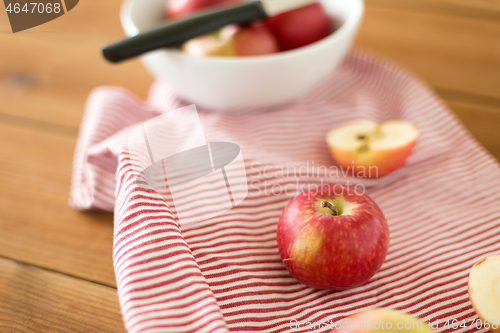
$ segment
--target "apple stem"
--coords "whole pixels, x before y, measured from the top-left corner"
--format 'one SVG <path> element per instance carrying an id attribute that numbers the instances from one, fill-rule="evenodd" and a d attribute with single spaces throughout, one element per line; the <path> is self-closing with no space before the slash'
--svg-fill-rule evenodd
<path id="1" fill-rule="evenodd" d="M 323 208 L 328 208 L 332 211 L 332 215 L 335 216 L 339 215 L 338 214 L 338 212 L 336 208 L 331 202 L 325 201 L 321 201 L 320 205 L 322 209 Z"/>

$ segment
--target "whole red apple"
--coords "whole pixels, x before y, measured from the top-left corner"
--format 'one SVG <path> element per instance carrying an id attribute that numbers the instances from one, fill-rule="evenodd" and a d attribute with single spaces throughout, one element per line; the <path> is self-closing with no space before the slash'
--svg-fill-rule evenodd
<path id="1" fill-rule="evenodd" d="M 310 5 L 287 12 L 272 17 L 266 21 L 268 27 L 277 39 L 282 50 L 289 50 L 308 45 L 322 39 L 330 34 L 332 26 L 331 20 L 320 3 L 315 3 Z"/>
<path id="2" fill-rule="evenodd" d="M 275 53 L 279 51 L 279 47 L 273 35 L 261 24 L 254 24 L 244 26 L 230 25 L 225 27 L 220 30 L 210 34 L 192 39 L 185 43 L 182 48 L 186 53 L 197 56 L 254 56 Z"/>
<path id="3" fill-rule="evenodd" d="M 167 0 L 165 8 L 165 12 L 166 18 L 175 20 L 192 15 L 198 12 L 203 9 L 217 6 L 235 4 L 240 2 L 240 0 Z"/>
<path id="4" fill-rule="evenodd" d="M 283 212 L 278 224 L 277 233 L 279 252 L 284 264 L 293 277 L 302 283 L 313 288 L 322 289 L 343 290 L 359 286 L 365 283 L 379 270 L 387 255 L 389 244 L 389 229 L 383 213 L 376 203 L 366 195 L 349 187 L 341 185 L 325 185 L 314 191 L 307 191 L 292 199 Z"/>

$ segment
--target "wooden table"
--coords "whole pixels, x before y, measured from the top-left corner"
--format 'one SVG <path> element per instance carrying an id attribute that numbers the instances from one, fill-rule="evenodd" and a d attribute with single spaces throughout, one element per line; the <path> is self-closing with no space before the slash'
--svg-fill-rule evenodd
<path id="1" fill-rule="evenodd" d="M 68 205 L 72 158 L 85 101 L 91 89 L 103 85 L 120 85 L 144 98 L 153 80 L 137 60 L 118 66 L 109 65 L 100 57 L 100 46 L 123 36 L 118 17 L 120 0 L 85 0 L 67 14 L 47 24 L 12 35 L 3 5 L 0 17 L 0 332 L 124 332 L 118 303 L 112 261 L 113 218 L 111 213 L 83 213 L 72 210 Z M 500 0 L 366 0 L 367 6 L 365 18 L 356 45 L 392 59 L 424 78 L 448 104 L 476 137 L 496 158 L 500 158 Z"/>

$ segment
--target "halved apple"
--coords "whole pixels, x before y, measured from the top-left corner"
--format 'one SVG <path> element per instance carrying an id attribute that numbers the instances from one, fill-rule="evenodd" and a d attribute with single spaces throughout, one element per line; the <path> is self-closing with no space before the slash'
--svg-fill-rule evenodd
<path id="1" fill-rule="evenodd" d="M 410 154 L 417 141 L 419 133 L 417 128 L 409 122 L 396 120 L 385 122 L 381 124 L 371 120 L 359 120 L 350 122 L 331 130 L 328 134 L 326 140 L 333 158 L 339 166 L 343 168 L 346 173 L 353 174 L 358 177 L 369 178 L 375 178 L 383 176 L 393 171 L 402 166 Z"/>
<path id="2" fill-rule="evenodd" d="M 470 300 L 478 316 L 483 322 L 482 327 L 487 328 L 487 324 L 493 332 L 500 332 L 500 254 L 485 257 L 474 265 L 469 276 L 468 288 Z"/>

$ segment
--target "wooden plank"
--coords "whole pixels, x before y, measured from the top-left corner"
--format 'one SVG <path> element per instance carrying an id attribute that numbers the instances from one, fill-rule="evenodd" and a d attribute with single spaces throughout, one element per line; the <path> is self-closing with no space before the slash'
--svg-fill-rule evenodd
<path id="1" fill-rule="evenodd" d="M 21 264 L 0 257 L 0 332 L 66 332 L 70 333 L 79 332 L 125 332 L 117 298 L 116 289 L 96 284 L 31 266 Z"/>
<path id="2" fill-rule="evenodd" d="M 500 161 L 500 142 L 499 138 L 500 118 L 500 107 L 480 105 L 468 102 L 453 100 L 446 101 L 456 114 L 478 140 L 496 159 Z"/>
<path id="3" fill-rule="evenodd" d="M 144 98 L 153 80 L 137 60 L 117 65 L 111 65 L 102 59 L 99 50 L 102 45 L 123 36 L 118 17 L 120 0 L 111 0 L 103 2 L 82 1 L 71 13 L 44 25 L 18 34 L 0 33 L 0 44 L 6 52 L 0 52 L 0 112 L 27 118 L 52 122 L 56 124 L 78 128 L 86 98 L 93 88 L 102 85 L 117 85 L 125 87 Z M 500 22 L 439 13 L 394 9 L 368 4 L 365 19 L 356 44 L 392 59 L 420 75 L 437 89 L 444 89 L 493 98 L 500 100 L 500 54 Z M 0 13 L 0 27 L 8 27 L 5 11 Z"/>
<path id="4" fill-rule="evenodd" d="M 444 13 L 451 13 L 460 15 L 481 17 L 486 18 L 496 19 L 500 18 L 500 0 L 421 0 L 365 0 L 366 3 L 370 5 L 387 6 L 385 7 L 399 8 L 407 10 L 427 10 Z"/>
<path id="5" fill-rule="evenodd" d="M 145 98 L 153 79 L 137 59 L 118 65 L 110 64 L 103 59 L 100 52 L 102 46 L 124 36 L 118 17 L 121 0 L 109 0 L 100 2 L 80 1 L 77 7 L 66 15 L 38 27 L 14 34 L 6 32 L 10 29 L 5 11 L 0 11 L 0 29 L 5 32 L 0 34 L 0 44 L 3 50 L 0 55 L 0 112 L 27 118 L 46 121 L 75 128 L 79 126 L 86 98 L 93 88 L 105 85 L 122 86 Z"/>
<path id="6" fill-rule="evenodd" d="M 72 136 L 0 123 L 0 184 L 0 256 L 11 258 L 23 262 L 58 271 L 70 275 L 111 286 L 115 286 L 115 280 L 112 261 L 113 218 L 111 213 L 81 213 L 70 208 L 68 204 L 72 158 L 76 138 Z"/>
<path id="7" fill-rule="evenodd" d="M 368 5 L 364 21 L 357 40 L 356 45 L 372 50 L 393 60 L 419 75 L 437 89 L 451 90 L 496 99 L 500 106 L 500 25 L 500 21 L 484 20 L 459 16 L 417 11 L 406 11 L 395 9 Z"/>

